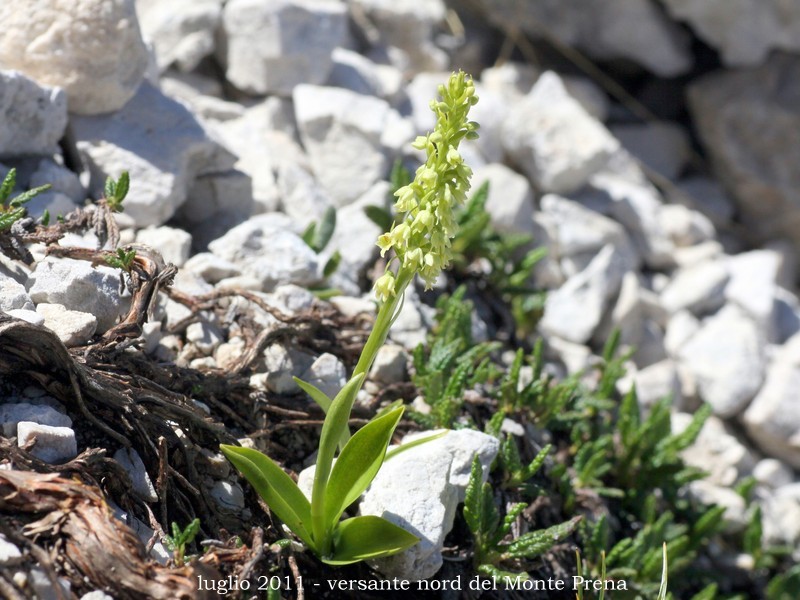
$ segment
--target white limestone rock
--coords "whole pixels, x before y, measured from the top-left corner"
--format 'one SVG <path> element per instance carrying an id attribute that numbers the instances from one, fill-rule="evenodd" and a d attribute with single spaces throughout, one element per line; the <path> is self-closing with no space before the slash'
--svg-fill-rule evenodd
<path id="1" fill-rule="evenodd" d="M 34 303 L 60 304 L 69 310 L 89 313 L 97 318 L 97 332 L 102 333 L 113 326 L 126 309 L 126 303 L 120 295 L 118 270 L 103 266 L 93 267 L 89 262 L 64 258 L 47 257 L 36 265 L 27 283 L 29 294 Z"/>
<path id="2" fill-rule="evenodd" d="M 499 451 L 499 444 L 496 438 L 473 430 L 464 429 L 449 432 L 443 437 L 410 449 L 394 457 L 385 463 L 364 495 L 359 509 L 361 515 L 377 515 L 407 529 L 422 539 L 418 544 L 397 555 L 375 561 L 374 567 L 385 576 L 414 581 L 431 577 L 442 565 L 441 553 L 446 535 L 452 527 L 457 505 L 464 500 L 473 457 L 477 454 L 483 467 L 484 480 L 488 477 L 489 467 Z M 409 442 L 437 432 L 431 431 L 406 436 L 402 442 Z"/>
<path id="3" fill-rule="evenodd" d="M 379 181 L 353 203 L 338 209 L 336 227 L 332 237 L 323 254 L 324 261 L 328 259 L 333 252 L 339 251 L 341 260 L 338 272 L 356 283 L 365 270 L 373 265 L 379 253 L 379 249 L 376 243 L 378 236 L 383 233 L 380 227 L 366 215 L 365 210 L 368 206 L 375 206 L 386 209 L 390 207 L 390 183 L 383 181 Z"/>
<path id="4" fill-rule="evenodd" d="M 660 214 L 660 220 L 666 234 L 677 248 L 681 248 L 693 246 L 714 240 L 716 236 L 715 228 L 711 221 L 701 213 L 679 204 L 666 204 L 661 207 Z"/>
<path id="5" fill-rule="evenodd" d="M 377 64 L 355 51 L 343 48 L 335 48 L 332 53 L 333 68 L 325 85 L 344 88 L 364 95 L 380 97 L 390 102 L 397 99 L 401 91 L 403 83 L 403 75 L 401 71 L 393 66 Z"/>
<path id="6" fill-rule="evenodd" d="M 252 182 L 253 213 L 270 212 L 278 209 L 281 199 L 281 191 L 278 187 L 276 177 L 280 166 L 286 162 L 310 171 L 308 159 L 294 137 L 294 125 L 285 123 L 284 109 L 285 101 L 272 97 L 247 109 L 240 117 L 216 124 L 213 130 L 223 143 L 238 157 L 235 168 L 248 175 Z"/>
<path id="7" fill-rule="evenodd" d="M 548 258 L 558 261 L 562 272 L 569 277 L 584 269 L 602 247 L 612 244 L 624 263 L 626 271 L 638 269 L 641 261 L 631 240 L 622 226 L 611 219 L 576 202 L 554 194 L 546 194 L 540 200 L 540 212 L 536 216 L 536 221 L 548 232 L 544 239 L 536 239 L 537 243 L 546 245 L 548 249 Z"/>
<path id="8" fill-rule="evenodd" d="M 681 456 L 688 466 L 696 467 L 707 473 L 706 481 L 717 486 L 730 487 L 742 479 L 752 474 L 756 466 L 756 458 L 753 452 L 740 441 L 735 431 L 721 419 L 712 414 L 705 422 L 697 438 L 693 444 L 681 452 Z M 692 415 L 680 412 L 672 414 L 672 428 L 675 435 L 682 433 L 691 423 Z"/>
<path id="9" fill-rule="evenodd" d="M 244 494 L 242 488 L 238 483 L 230 483 L 226 481 L 217 481 L 211 489 L 210 492 L 211 497 L 225 510 L 238 514 L 245 508 Z"/>
<path id="10" fill-rule="evenodd" d="M 222 343 L 223 338 L 223 334 L 215 324 L 207 321 L 199 321 L 189 325 L 186 330 L 186 339 L 190 342 L 201 352 L 207 356 L 213 353 L 216 348 Z"/>
<path id="11" fill-rule="evenodd" d="M 15 309 L 7 311 L 8 315 L 35 325 L 44 325 L 44 318 L 40 314 L 33 310 L 21 309 Z"/>
<path id="12" fill-rule="evenodd" d="M 619 59 L 633 62 L 662 77 L 673 77 L 691 69 L 692 59 L 689 47 L 689 37 L 656 6 L 644 0 L 603 0 L 597 1 L 575 0 L 549 0 L 533 3 L 525 3 L 514 0 L 480 0 L 482 4 L 495 20 L 527 32 L 533 36 L 539 37 L 543 28 L 563 44 L 578 48 L 593 58 L 605 61 Z"/>
<path id="13" fill-rule="evenodd" d="M 203 58 L 212 54 L 215 48 L 215 34 L 221 22 L 223 0 L 182 0 L 166 2 L 155 0 L 135 0 L 143 38 L 152 44 L 159 70 L 163 71 L 173 64 L 183 71 L 192 71 Z"/>
<path id="14" fill-rule="evenodd" d="M 0 311 L 7 312 L 18 309 L 29 310 L 35 310 L 34 305 L 25 287 L 15 279 L 6 275 L 0 271 Z"/>
<path id="15" fill-rule="evenodd" d="M 327 190 L 336 206 L 345 206 L 367 191 L 369 187 L 385 175 L 388 169 L 388 158 L 382 143 L 382 136 L 390 118 L 391 107 L 386 102 L 378 98 L 365 96 L 343 89 L 302 84 L 296 87 L 293 94 L 297 122 L 302 142 L 307 151 L 312 168 L 320 184 Z"/>
<path id="16" fill-rule="evenodd" d="M 408 354 L 403 347 L 395 344 L 384 344 L 378 351 L 370 371 L 370 378 L 377 383 L 386 384 L 398 383 L 404 380 L 406 376 L 406 370 L 408 359 Z"/>
<path id="17" fill-rule="evenodd" d="M 87 194 L 76 173 L 49 158 L 40 160 L 29 181 L 29 187 L 33 188 L 47 184 L 51 185 L 51 189 L 47 192 L 38 196 L 26 205 L 30 214 L 36 212 L 37 203 L 48 203 L 48 197 L 56 195 L 68 199 L 70 204 L 62 201 L 64 207 L 63 214 L 76 207 L 86 199 Z M 59 214 L 56 209 L 50 208 L 51 216 Z"/>
<path id="18" fill-rule="evenodd" d="M 55 333 L 66 346 L 75 346 L 84 344 L 90 339 L 97 329 L 97 319 L 93 314 L 67 309 L 62 304 L 39 303 L 35 309 L 44 319 L 44 325 Z"/>
<path id="19" fill-rule="evenodd" d="M 717 179 L 725 184 L 737 203 L 740 221 L 754 240 L 764 242 L 785 236 L 797 245 L 800 240 L 800 204 L 795 166 L 800 160 L 800 153 L 795 134 L 800 128 L 800 106 L 795 100 L 800 92 L 800 57 L 775 52 L 763 66 L 756 69 L 720 70 L 693 83 L 688 90 L 689 107 L 702 142 L 711 160 Z"/>
<path id="20" fill-rule="evenodd" d="M 347 372 L 345 367 L 341 361 L 333 355 L 328 353 L 324 353 L 318 357 L 314 361 L 304 373 L 299 377 L 304 381 L 310 383 L 325 393 L 329 398 L 333 399 L 336 395 L 347 382 Z"/>
<path id="21" fill-rule="evenodd" d="M 259 0 L 229 0 L 223 9 L 223 44 L 217 53 L 226 68 L 226 79 L 239 89 L 250 94 L 290 96 L 294 87 L 302 83 L 321 84 L 326 80 L 333 66 L 331 55 L 334 48 L 348 45 L 347 10 L 345 4 L 323 0 L 274 0 L 266 3 Z"/>
<path id="22" fill-rule="evenodd" d="M 724 65 L 730 67 L 753 66 L 761 64 L 773 49 L 800 51 L 798 36 L 800 32 L 800 7 L 796 3 L 777 0 L 736 0 L 733 4 L 728 0 L 665 0 L 664 4 L 674 19 L 687 22 L 702 40 L 719 51 Z"/>
<path id="23" fill-rule="evenodd" d="M 224 151 L 210 139 L 201 125 L 185 106 L 167 97 L 149 83 L 144 83 L 135 96 L 122 110 L 110 115 L 73 117 L 71 124 L 76 138 L 78 148 L 91 173 L 91 188 L 94 194 L 100 196 L 107 176 L 117 177 L 124 171 L 129 171 L 132 184 L 124 202 L 125 214 L 132 217 L 137 226 L 160 225 L 167 221 L 186 200 L 188 191 L 196 176 L 205 171 L 216 168 L 225 155 Z"/>
<path id="24" fill-rule="evenodd" d="M 233 228 L 223 236 L 209 244 L 209 250 L 217 256 L 231 262 L 239 267 L 244 275 L 251 276 L 260 282 L 263 291 L 270 291 L 280 284 L 291 283 L 308 286 L 319 281 L 319 259 L 312 249 L 292 230 L 292 224 L 288 216 L 278 213 L 268 213 L 256 216 Z"/>
<path id="25" fill-rule="evenodd" d="M 0 535 L 0 566 L 7 568 L 18 564 L 23 561 L 23 557 L 19 548 L 14 544 L 10 542 L 2 535 Z"/>
<path id="26" fill-rule="evenodd" d="M 660 297 L 662 306 L 671 314 L 686 309 L 697 315 L 707 314 L 720 308 L 725 303 L 725 291 L 729 278 L 728 271 L 720 261 L 706 261 L 677 271 L 677 272 L 662 292 Z"/>
<path id="27" fill-rule="evenodd" d="M 40 404 L 23 403 L 10 403 L 0 405 L 0 430 L 5 437 L 12 437 L 17 435 L 17 425 L 21 422 L 29 422 L 56 427 L 72 427 L 72 421 L 68 416 L 49 406 Z"/>
<path id="28" fill-rule="evenodd" d="M 722 519 L 724 526 L 724 532 L 733 533 L 741 532 L 747 525 L 749 520 L 746 511 L 745 501 L 743 497 L 730 487 L 715 485 L 705 480 L 697 480 L 689 483 L 689 492 L 692 497 L 704 505 L 717 505 L 725 509 Z"/>
<path id="29" fill-rule="evenodd" d="M 643 179 L 637 167 L 633 173 L 619 173 L 611 170 L 600 173 L 591 178 L 591 184 L 594 189 L 606 195 L 610 202 L 610 216 L 623 225 L 629 233 L 646 265 L 654 269 L 661 269 L 675 265 L 674 251 L 675 246 L 662 220 L 661 213 L 663 206 L 662 200 L 656 189 Z M 627 159 L 621 154 L 622 163 L 627 163 Z"/>
<path id="30" fill-rule="evenodd" d="M 533 193 L 532 187 L 525 177 L 500 163 L 494 163 L 474 169 L 472 180 L 473 190 L 477 190 L 485 183 L 489 183 L 489 189 L 486 205 L 486 209 L 490 216 L 493 227 L 499 231 L 507 233 L 523 233 L 533 235 L 534 231 L 532 219 L 534 206 Z"/>
<path id="31" fill-rule="evenodd" d="M 64 133 L 67 123 L 67 100 L 63 89 L 41 85 L 18 71 L 0 71 L 0 158 L 30 155 L 49 155 L 57 151 L 57 145 Z M 0 53 L 0 70 L 4 67 L 3 55 Z M 5 29 L 3 39 L 14 33 Z M 0 15 L 9 8 L 0 7 Z M 0 49 L 4 41 L 0 39 Z"/>
<path id="32" fill-rule="evenodd" d="M 730 279 L 724 291 L 727 300 L 736 304 L 744 310 L 769 334 L 774 321 L 775 297 L 777 293 L 777 283 L 781 261 L 780 256 L 776 251 L 762 249 L 739 254 L 729 258 L 725 261 L 727 269 L 730 274 Z"/>
<path id="33" fill-rule="evenodd" d="M 293 379 L 294 376 L 302 378 L 314 362 L 314 357 L 300 351 L 286 348 L 274 343 L 263 352 L 265 367 L 264 372 L 254 375 L 262 386 L 278 394 L 295 393 L 300 391 Z"/>
<path id="34" fill-rule="evenodd" d="M 662 121 L 657 121 L 640 124 L 623 124 L 610 127 L 611 132 L 629 152 L 645 165 L 671 180 L 679 176 L 689 160 L 691 150 L 689 137 L 682 127 L 672 122 Z"/>
<path id="35" fill-rule="evenodd" d="M 329 194 L 319 184 L 312 173 L 306 168 L 296 163 L 282 162 L 277 167 L 275 172 L 278 191 L 280 195 L 280 205 L 281 211 L 290 216 L 300 229 L 304 230 L 312 223 L 319 223 L 332 203 Z M 340 230 L 341 224 L 337 219 L 336 230 Z"/>
<path id="36" fill-rule="evenodd" d="M 519 102 L 506 119 L 503 126 L 503 139 L 505 150 L 513 161 L 523 169 L 535 185 L 546 192 L 567 193 L 577 190 L 608 161 L 610 155 L 619 149 L 619 143 L 604 126 L 591 117 L 575 99 L 567 92 L 559 76 L 549 71 L 541 75 L 529 94 Z"/>
<path id="37" fill-rule="evenodd" d="M 178 210 L 175 216 L 176 222 L 182 224 L 192 236 L 192 245 L 198 248 L 205 248 L 209 242 L 223 234 L 228 230 L 244 221 L 257 210 L 253 195 L 253 182 L 250 176 L 237 169 L 226 169 L 221 171 L 202 174 L 195 179 L 185 202 Z"/>
<path id="38" fill-rule="evenodd" d="M 366 17 L 374 28 L 371 32 L 375 39 L 375 43 L 385 51 L 394 66 L 407 73 L 444 69 L 447 64 L 447 54 L 435 45 L 434 38 L 438 25 L 446 18 L 446 8 L 444 0 L 428 0 L 421 2 L 414 0 L 353 0 L 353 10 L 358 10 Z"/>
<path id="39" fill-rule="evenodd" d="M 692 209 L 698 211 L 708 218 L 716 229 L 729 227 L 735 213 L 735 207 L 730 197 L 719 182 L 709 178 L 693 176 L 676 182 L 676 187 L 674 191 L 674 201 L 686 204 Z"/>
<path id="40" fill-rule="evenodd" d="M 700 322 L 689 310 L 679 310 L 670 317 L 666 327 L 665 344 L 665 348 L 670 356 L 675 356 L 679 353 L 680 349 L 700 328 Z"/>
<path id="41" fill-rule="evenodd" d="M 184 230 L 166 226 L 152 227 L 152 226 L 138 231 L 136 235 L 136 242 L 147 245 L 158 250 L 166 262 L 171 263 L 178 267 L 183 266 L 189 257 L 192 241 L 192 236 Z"/>
<path id="42" fill-rule="evenodd" d="M 56 427 L 23 421 L 17 425 L 17 444 L 21 447 L 35 441 L 34 447 L 30 450 L 32 455 L 47 463 L 54 464 L 59 464 L 69 461 L 77 456 L 77 443 L 74 430 L 69 427 Z"/>
<path id="43" fill-rule="evenodd" d="M 589 340 L 600 322 L 609 302 L 618 292 L 625 269 L 621 254 L 611 245 L 606 245 L 594 258 L 585 269 L 569 278 L 564 285 L 548 294 L 544 314 L 540 326 L 546 334 L 556 336 L 575 343 L 584 344 Z"/>
<path id="44" fill-rule="evenodd" d="M 800 384 L 800 336 L 795 335 L 778 351 L 768 368 L 764 385 L 743 415 L 742 420 L 750 436 L 767 455 L 779 458 L 796 469 L 800 469 L 800 408 L 797 401 L 797 391 Z"/>
<path id="45" fill-rule="evenodd" d="M 683 403 L 681 384 L 677 369 L 673 361 L 667 359 L 649 365 L 639 370 L 633 375 L 632 380 L 636 387 L 637 399 L 642 407 L 650 407 L 658 401 L 666 397 L 670 398 L 673 406 L 681 407 Z M 626 392 L 627 385 L 620 392 Z"/>
<path id="46" fill-rule="evenodd" d="M 423 304 L 417 292 L 409 286 L 406 291 L 404 301 L 390 331 L 389 338 L 412 351 L 418 344 L 426 342 L 428 330 L 433 322 L 433 309 Z"/>
<path id="47" fill-rule="evenodd" d="M 66 91 L 70 112 L 80 114 L 96 114 L 114 111 L 120 108 L 132 97 L 143 78 L 148 59 L 148 52 L 142 40 L 134 7 L 134 0 L 79 0 L 73 3 L 60 0 L 32 0 L 25 3 L 5 2 L 0 5 L 0 20 L 3 24 L 4 33 L 0 40 L 0 68 L 19 70 L 42 84 L 61 87 Z"/>
<path id="48" fill-rule="evenodd" d="M 766 544 L 773 546 L 783 546 L 794 549 L 791 557 L 796 561 L 800 560 L 800 515 L 800 484 L 795 482 L 780 488 L 763 503 L 763 538 Z"/>
<path id="49" fill-rule="evenodd" d="M 775 489 L 792 484 L 794 480 L 794 474 L 791 468 L 786 465 L 779 460 L 772 458 L 766 458 L 758 461 L 753 470 L 753 476 L 757 482 L 770 488 Z"/>
<path id="50" fill-rule="evenodd" d="M 677 358 L 695 378 L 701 399 L 709 403 L 716 415 L 725 418 L 735 416 L 744 410 L 759 390 L 763 381 L 766 364 L 763 345 L 763 338 L 754 322 L 740 309 L 733 305 L 727 305 L 717 313 L 704 321 L 699 331 L 680 348 Z"/>
<path id="51" fill-rule="evenodd" d="M 230 261 L 215 255 L 209 252 L 201 252 L 191 257 L 184 263 L 183 268 L 201 277 L 207 282 L 211 284 L 215 284 L 222 280 L 230 277 L 237 276 L 241 274 L 240 268 Z"/>
<path id="52" fill-rule="evenodd" d="M 133 491 L 143 500 L 147 502 L 156 502 L 158 499 L 155 489 L 142 460 L 140 456 L 136 450 L 131 448 L 120 448 L 114 453 L 113 457 L 125 470 L 131 478 L 132 486 Z"/>

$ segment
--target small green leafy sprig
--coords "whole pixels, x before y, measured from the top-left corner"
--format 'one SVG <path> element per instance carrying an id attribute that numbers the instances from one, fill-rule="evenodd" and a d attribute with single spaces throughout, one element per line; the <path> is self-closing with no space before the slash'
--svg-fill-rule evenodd
<path id="1" fill-rule="evenodd" d="M 49 183 L 24 192 L 10 199 L 11 194 L 16 186 L 16 169 L 12 167 L 6 175 L 0 185 L 0 232 L 10 229 L 14 223 L 25 216 L 27 210 L 22 206 L 38 195 L 48 190 L 52 187 Z"/>
<path id="2" fill-rule="evenodd" d="M 576 528 L 582 517 L 578 516 L 566 522 L 544 529 L 529 532 L 510 540 L 512 525 L 528 506 L 525 502 L 511 505 L 502 521 L 496 505 L 491 484 L 482 482 L 482 467 L 477 455 L 473 460 L 469 482 L 467 487 L 463 513 L 467 524 L 474 537 L 474 548 L 473 561 L 477 571 L 483 575 L 510 582 L 529 579 L 527 572 L 512 572 L 503 569 L 500 564 L 533 558 L 548 551 L 558 542 L 569 536 Z"/>
<path id="3" fill-rule="evenodd" d="M 108 265 L 114 268 L 118 268 L 129 273 L 136 257 L 136 249 L 125 250 L 124 248 L 118 248 L 115 255 L 106 256 L 105 260 Z"/>
<path id="4" fill-rule="evenodd" d="M 123 202 L 128 193 L 130 185 L 129 173 L 125 170 L 116 181 L 111 177 L 107 177 L 104 188 L 104 199 L 109 209 L 113 212 L 124 212 Z"/>
<path id="5" fill-rule="evenodd" d="M 192 543 L 200 529 L 200 522 L 199 518 L 194 518 L 182 531 L 176 522 L 172 522 L 171 526 L 172 530 L 172 535 L 165 535 L 165 543 L 169 550 L 173 551 L 174 558 L 176 565 L 183 566 L 185 558 L 186 546 Z"/>
<path id="6" fill-rule="evenodd" d="M 403 190 L 398 190 L 398 210 L 406 214 L 400 224 L 396 224 L 377 241 L 384 253 L 393 247 L 400 264 L 396 273 L 389 268 L 376 284 L 376 291 L 381 303 L 375 323 L 350 380 L 333 399 L 310 383 L 294 379 L 326 413 L 322 428 L 310 501 L 282 468 L 264 454 L 252 449 L 222 444 L 221 451 L 254 487 L 270 508 L 304 544 L 328 564 L 341 565 L 395 554 L 418 542 L 419 538 L 381 517 L 367 515 L 340 520 L 346 509 L 355 502 L 371 483 L 386 458 L 387 447 L 404 410 L 403 406 L 392 408 L 372 419 L 351 437 L 348 424 L 354 401 L 399 309 L 405 289 L 417 273 L 430 285 L 450 260 L 449 248 L 456 225 L 454 207 L 463 201 L 469 186 L 470 171 L 456 150 L 462 138 L 476 136 L 477 124 L 467 121 L 468 110 L 477 101 L 472 80 L 463 73 L 452 74 L 446 86 L 438 88 L 442 99 L 430 104 L 437 117 L 435 132 L 417 139 L 416 146 L 427 150 L 428 160 L 417 172 L 417 179 Z M 308 235 L 310 241 L 324 237 L 324 223 Z"/>

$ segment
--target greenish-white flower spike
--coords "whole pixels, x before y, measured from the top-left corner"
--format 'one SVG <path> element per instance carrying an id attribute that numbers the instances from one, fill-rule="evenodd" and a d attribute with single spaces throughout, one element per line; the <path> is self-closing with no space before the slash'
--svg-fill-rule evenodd
<path id="1" fill-rule="evenodd" d="M 438 91 L 441 100 L 433 100 L 430 105 L 436 116 L 436 124 L 433 132 L 417 138 L 412 146 L 426 151 L 427 160 L 416 172 L 414 181 L 395 192 L 398 217 L 390 231 L 380 236 L 377 243 L 383 256 L 392 248 L 400 263 L 400 271 L 419 274 L 425 282 L 427 288 L 431 287 L 438 275 L 449 263 L 452 257 L 451 242 L 457 228 L 455 208 L 464 203 L 470 187 L 471 170 L 464 162 L 458 151 L 459 144 L 464 138 L 477 139 L 478 124 L 468 120 L 469 109 L 478 101 L 472 79 L 462 72 L 452 74 L 446 85 L 440 85 Z M 377 296 L 384 301 L 397 293 L 395 274 L 389 269 L 376 283 L 375 288 Z"/>

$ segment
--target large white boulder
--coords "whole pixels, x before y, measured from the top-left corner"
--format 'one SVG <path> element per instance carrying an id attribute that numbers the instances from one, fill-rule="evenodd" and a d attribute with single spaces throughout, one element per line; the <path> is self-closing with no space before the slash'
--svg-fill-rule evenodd
<path id="1" fill-rule="evenodd" d="M 91 173 L 91 188 L 98 197 L 101 193 L 107 176 L 116 178 L 124 171 L 130 172 L 131 186 L 124 204 L 125 212 L 133 218 L 137 226 L 160 225 L 167 221 L 186 200 L 187 193 L 196 176 L 206 170 L 215 168 L 225 153 L 220 146 L 210 139 L 201 125 L 184 105 L 167 97 L 149 83 L 143 83 L 136 95 L 122 110 L 110 115 L 73 117 L 71 125 L 77 141 L 77 146 Z"/>
<path id="2" fill-rule="evenodd" d="M 118 110 L 133 96 L 143 78 L 148 61 L 148 53 L 140 33 L 133 0 L 30 0 L 23 3 L 15 2 L 0 2 L 0 21 L 3 25 L 3 33 L 0 37 L 0 68 L 19 70 L 43 84 L 62 87 L 67 93 L 70 112 L 81 114 L 96 114 Z"/>
<path id="3" fill-rule="evenodd" d="M 333 66 L 331 55 L 335 47 L 348 45 L 347 9 L 344 3 L 327 0 L 230 0 L 225 6 L 223 14 L 223 44 L 218 53 L 225 66 L 227 80 L 240 90 L 253 94 L 268 94 L 291 95 L 293 88 L 301 83 L 320 84 L 326 80 Z"/>
<path id="4" fill-rule="evenodd" d="M 57 149 L 57 143 L 64 133 L 67 123 L 67 99 L 62 89 L 41 85 L 19 72 L 13 71 L 0 71 L 0 158 L 35 154 L 44 155 L 53 154 Z"/>
<path id="5" fill-rule="evenodd" d="M 529 94 L 517 103 L 514 110 L 510 112 L 503 125 L 503 141 L 505 149 L 509 156 L 529 177 L 536 186 L 545 192 L 569 193 L 582 187 L 592 175 L 601 169 L 620 145 L 604 126 L 588 114 L 584 108 L 568 93 L 561 78 L 549 71 L 542 74 Z"/>

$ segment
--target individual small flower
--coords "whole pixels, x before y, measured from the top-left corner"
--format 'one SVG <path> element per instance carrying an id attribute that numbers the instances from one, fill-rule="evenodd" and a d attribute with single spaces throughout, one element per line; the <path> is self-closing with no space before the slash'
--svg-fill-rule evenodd
<path id="1" fill-rule="evenodd" d="M 375 283 L 374 287 L 376 295 L 380 301 L 384 302 L 395 295 L 395 278 L 393 273 L 388 269 Z"/>

